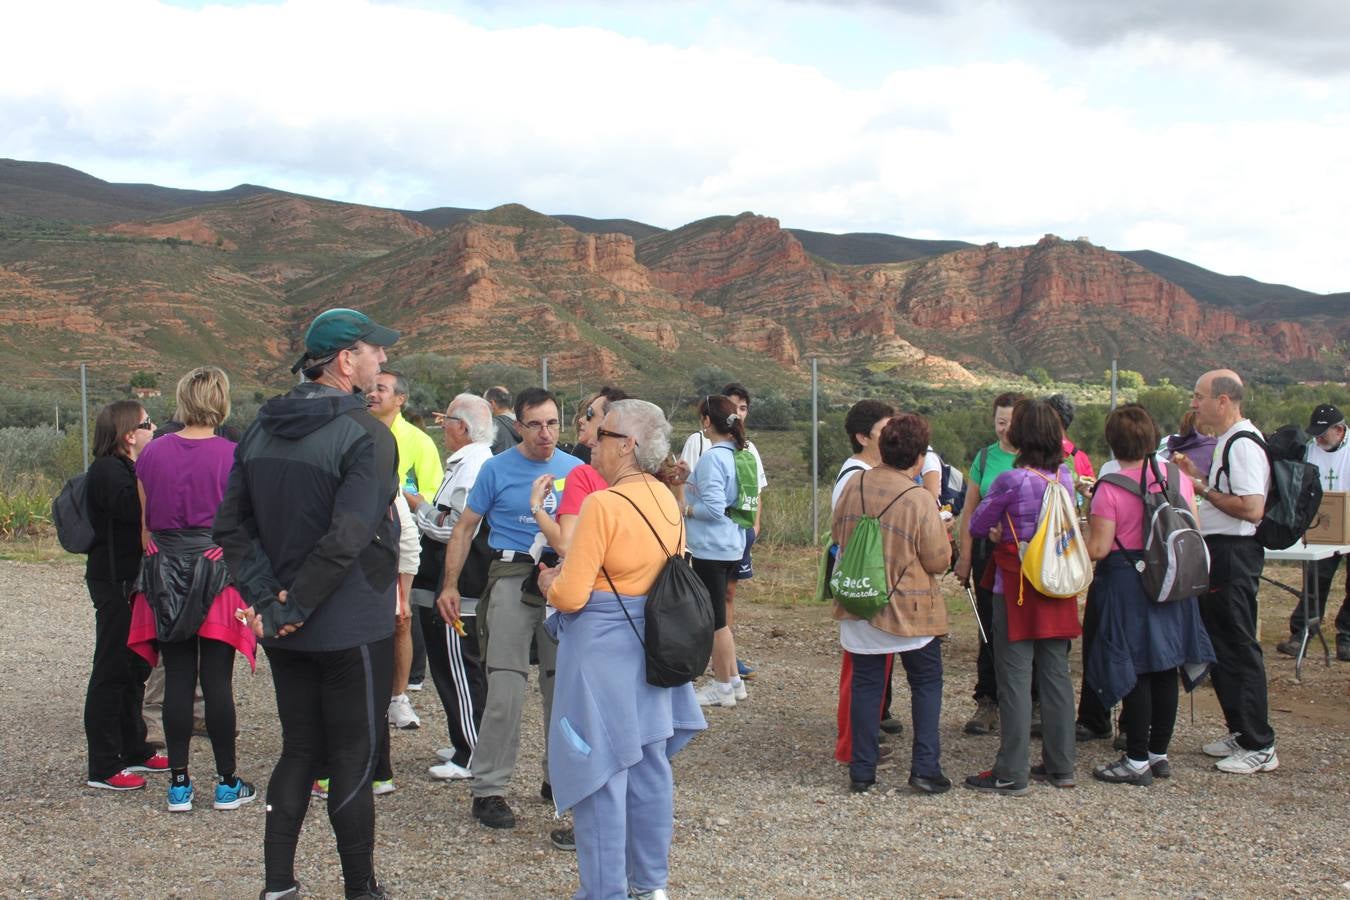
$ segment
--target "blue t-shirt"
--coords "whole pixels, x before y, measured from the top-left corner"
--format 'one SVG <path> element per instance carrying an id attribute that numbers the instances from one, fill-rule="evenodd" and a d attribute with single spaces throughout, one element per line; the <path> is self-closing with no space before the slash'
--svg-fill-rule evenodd
<path id="1" fill-rule="evenodd" d="M 467 500 L 467 507 L 485 518 L 491 530 L 488 543 L 495 550 L 528 551 L 539 529 L 529 511 L 531 486 L 540 475 L 551 474 L 555 480 L 554 487 L 545 497 L 543 508 L 551 517 L 555 513 L 564 488 L 566 476 L 577 466 L 582 464 L 581 460 L 561 450 L 556 450 L 548 461 L 537 461 L 524 456 L 518 445 L 484 462 Z"/>

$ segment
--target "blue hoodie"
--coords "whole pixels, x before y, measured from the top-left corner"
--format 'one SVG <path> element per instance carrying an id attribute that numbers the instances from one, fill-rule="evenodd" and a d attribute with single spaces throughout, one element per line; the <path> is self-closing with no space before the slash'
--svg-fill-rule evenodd
<path id="1" fill-rule="evenodd" d="M 687 548 L 694 558 L 718 561 L 740 561 L 744 555 L 746 539 L 742 529 L 730 520 L 725 511 L 735 502 L 738 492 L 733 452 L 719 452 L 718 447 L 735 451 L 735 444 L 729 440 L 715 442 L 700 458 L 686 485 L 686 503 L 693 512 L 688 521 Z"/>

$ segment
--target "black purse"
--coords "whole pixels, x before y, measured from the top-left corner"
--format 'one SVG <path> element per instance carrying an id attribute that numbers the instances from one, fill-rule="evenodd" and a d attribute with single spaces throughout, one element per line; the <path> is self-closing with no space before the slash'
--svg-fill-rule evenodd
<path id="1" fill-rule="evenodd" d="M 708 590 L 686 559 L 667 550 L 655 528 L 632 500 L 621 492 L 612 491 L 630 503 L 652 532 L 667 559 L 648 591 L 644 608 L 645 636 L 640 634 L 620 599 L 620 606 L 644 649 L 647 683 L 659 687 L 677 687 L 691 682 L 705 671 L 712 653 L 714 626 L 714 614 Z M 613 594 L 620 596 L 607 571 L 601 568 Z M 681 518 L 680 544 L 683 542 L 683 522 Z"/>

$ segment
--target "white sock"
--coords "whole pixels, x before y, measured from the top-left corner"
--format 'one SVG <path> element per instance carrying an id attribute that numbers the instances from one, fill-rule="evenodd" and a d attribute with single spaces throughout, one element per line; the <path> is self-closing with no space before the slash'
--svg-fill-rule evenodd
<path id="1" fill-rule="evenodd" d="M 1133 772 L 1141 772 L 1149 768 L 1149 761 L 1137 761 L 1126 756 L 1125 760 L 1127 765 Z"/>
<path id="2" fill-rule="evenodd" d="M 729 682 L 716 681 L 717 689 L 722 693 L 731 693 L 734 689 L 732 682 L 728 681 Z"/>
<path id="3" fill-rule="evenodd" d="M 1148 756 L 1148 761 L 1150 765 L 1167 761 L 1167 758 L 1166 754 L 1155 754 L 1149 751 Z"/>
<path id="4" fill-rule="evenodd" d="M 737 675 L 732 678 L 730 684 L 734 687 L 738 687 L 743 684 L 743 680 L 741 676 Z"/>

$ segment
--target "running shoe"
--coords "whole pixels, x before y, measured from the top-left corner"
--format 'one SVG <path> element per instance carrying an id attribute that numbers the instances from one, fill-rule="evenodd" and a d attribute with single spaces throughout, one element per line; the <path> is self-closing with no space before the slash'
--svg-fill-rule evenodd
<path id="1" fill-rule="evenodd" d="M 233 810 L 256 799 L 257 795 L 254 785 L 244 781 L 236 776 L 233 785 L 227 785 L 222 782 L 217 784 L 215 792 L 214 806 L 215 810 Z"/>
<path id="2" fill-rule="evenodd" d="M 144 778 L 125 769 L 104 779 L 89 779 L 86 785 L 90 787 L 118 791 L 131 791 L 145 788 L 146 782 Z"/>
<path id="3" fill-rule="evenodd" d="M 191 780 L 181 784 L 171 784 L 167 791 L 167 809 L 171 812 L 186 812 L 191 811 L 194 792 Z"/>
<path id="4" fill-rule="evenodd" d="M 164 753 L 156 752 L 139 764 L 128 766 L 125 771 L 140 774 L 160 774 L 167 773 L 170 769 L 168 757 Z"/>

